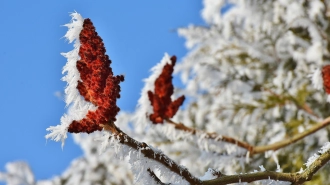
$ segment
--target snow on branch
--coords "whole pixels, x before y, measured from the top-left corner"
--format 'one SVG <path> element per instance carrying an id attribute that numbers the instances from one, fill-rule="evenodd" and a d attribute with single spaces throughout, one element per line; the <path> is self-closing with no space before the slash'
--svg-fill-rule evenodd
<path id="1" fill-rule="evenodd" d="M 114 135 L 110 136 L 116 138 L 119 142 L 120 143 L 134 149 L 135 154 L 137 151 L 138 153 L 143 155 L 144 157 L 157 162 L 162 165 L 168 169 L 160 168 L 163 169 L 162 173 L 163 173 L 169 170 L 169 171 L 174 173 L 183 179 L 191 184 L 201 184 L 201 181 L 193 175 L 185 168 L 179 165 L 159 150 L 156 151 L 153 147 L 142 142 L 139 142 L 132 138 L 122 131 L 116 126 L 113 124 L 106 124 L 102 126 L 105 128 L 103 129 L 110 132 Z M 148 168 L 145 170 L 138 170 L 141 172 L 148 171 L 149 168 L 150 170 L 154 168 L 154 166 L 148 166 L 151 161 L 149 161 L 141 165 L 139 165 L 139 168 Z M 139 160 L 133 160 L 132 163 L 139 161 L 140 159 Z M 133 159 L 137 158 L 133 157 Z"/>
<path id="2" fill-rule="evenodd" d="M 315 173 L 323 166 L 330 161 L 330 144 L 326 143 L 320 150 L 320 155 L 312 157 L 314 159 L 309 159 L 307 163 L 307 168 L 301 172 L 293 173 L 286 173 L 276 172 L 265 170 L 261 170 L 261 172 L 248 173 L 244 174 L 232 175 L 226 175 L 222 174 L 219 178 L 208 180 L 203 181 L 203 185 L 213 185 L 224 184 L 239 183 L 248 182 L 248 183 L 261 180 L 275 180 L 280 184 L 289 184 L 285 182 L 291 182 L 293 184 L 302 184 L 305 182 L 310 181 Z M 284 182 L 279 182 L 277 181 L 286 181 Z"/>
<path id="3" fill-rule="evenodd" d="M 258 146 L 250 145 L 250 144 L 228 136 L 223 135 L 219 135 L 215 133 L 209 133 L 201 131 L 199 131 L 193 128 L 188 127 L 181 123 L 177 123 L 169 119 L 167 119 L 167 123 L 174 125 L 175 129 L 190 133 L 193 135 L 199 135 L 204 138 L 216 141 L 220 141 L 233 144 L 243 148 L 247 150 L 249 153 L 250 157 L 255 154 L 264 153 L 264 152 L 273 150 L 274 151 L 287 146 L 296 142 L 322 129 L 326 127 L 330 124 L 330 116 L 319 123 L 301 133 L 295 135 L 290 138 L 286 138 L 280 141 L 268 145 Z"/>
<path id="4" fill-rule="evenodd" d="M 318 154 L 314 154 L 314 155 L 310 157 L 306 163 L 306 166 L 309 167 L 317 160 L 318 160 L 318 157 L 319 159 L 321 155 L 325 153 L 329 150 L 330 150 L 330 142 L 327 142 L 318 152 Z"/>
<path id="5" fill-rule="evenodd" d="M 260 180 L 268 180 L 285 181 L 300 184 L 310 180 L 316 172 L 330 160 L 330 155 L 329 142 L 319 151 L 320 155 L 312 157 L 308 162 L 308 168 L 301 173 L 285 173 L 269 171 L 265 170 L 262 166 L 261 172 L 247 173 L 248 174 L 231 175 L 227 175 L 220 173 L 215 173 L 217 174 L 212 176 L 217 178 L 210 180 L 205 177 L 203 181 L 195 177 L 185 168 L 183 168 L 177 164 L 164 154 L 159 151 L 156 151 L 150 146 L 145 143 L 141 143 L 135 140 L 127 135 L 117 127 L 113 124 L 108 125 L 103 125 L 104 129 L 112 133 L 113 137 L 117 138 L 120 143 L 130 147 L 144 155 L 144 157 L 154 160 L 160 163 L 173 172 L 179 175 L 184 179 L 191 184 L 199 184 L 208 185 L 225 184 L 247 182 L 252 182 Z M 157 181 L 159 178 L 154 177 L 154 173 L 150 173 L 150 166 L 147 170 Z M 284 181 L 279 183 L 285 183 Z"/>

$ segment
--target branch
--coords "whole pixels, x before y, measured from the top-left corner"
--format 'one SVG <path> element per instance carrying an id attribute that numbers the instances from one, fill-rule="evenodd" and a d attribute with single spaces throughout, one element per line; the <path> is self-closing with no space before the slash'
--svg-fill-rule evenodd
<path id="1" fill-rule="evenodd" d="M 251 182 L 261 180 L 269 180 L 288 181 L 294 184 L 301 184 L 312 179 L 313 175 L 323 166 L 330 160 L 330 149 L 329 149 L 321 155 L 310 165 L 301 173 L 285 173 L 269 171 L 259 172 L 246 174 L 232 175 L 227 175 L 221 174 L 218 178 L 210 180 L 202 181 L 194 176 L 185 168 L 181 167 L 168 157 L 165 154 L 155 151 L 145 143 L 142 143 L 135 140 L 122 131 L 112 123 L 110 123 L 101 126 L 106 130 L 111 132 L 114 136 L 118 138 L 120 143 L 124 144 L 136 150 L 139 150 L 145 157 L 156 161 L 160 163 L 166 167 L 173 172 L 177 174 L 187 181 L 191 184 L 202 185 L 210 185 L 227 184 L 243 182 Z M 329 117 L 319 124 L 315 126 L 308 131 L 309 134 L 313 133 L 320 129 L 321 129 L 318 125 L 323 124 L 322 128 L 330 122 L 330 117 Z M 149 168 L 148 170 L 149 174 L 159 183 L 164 184 L 155 175 Z"/>
<path id="2" fill-rule="evenodd" d="M 173 125 L 176 129 L 181 130 L 186 132 L 190 132 L 193 135 L 197 135 L 198 132 L 200 133 L 202 132 L 206 135 L 205 138 L 208 139 L 212 139 L 215 141 L 223 141 L 229 143 L 234 144 L 238 146 L 246 149 L 250 151 L 253 147 L 253 146 L 243 141 L 227 136 L 219 135 L 215 133 L 209 133 L 201 131 L 198 131 L 196 129 L 188 127 L 181 123 L 177 123 L 169 119 L 166 119 L 167 122 Z"/>
<path id="3" fill-rule="evenodd" d="M 305 137 L 310 135 L 316 132 L 329 125 L 330 123 L 330 117 L 328 117 L 321 122 L 315 125 L 309 129 L 305 130 L 305 131 L 295 135 L 294 136 L 290 138 L 286 138 L 281 141 L 269 145 L 259 146 L 253 147 L 253 150 L 249 152 L 252 154 L 262 153 L 266 151 L 273 150 L 277 150 L 281 148 L 285 147 L 302 139 Z"/>
<path id="4" fill-rule="evenodd" d="M 177 174 L 191 184 L 195 184 L 197 185 L 201 184 L 201 180 L 197 178 L 192 175 L 187 169 L 180 166 L 174 161 L 164 154 L 160 152 L 155 151 L 145 143 L 137 141 L 129 136 L 118 128 L 115 124 L 111 123 L 109 123 L 105 125 L 101 125 L 104 129 L 105 130 L 110 131 L 113 135 L 114 137 L 118 138 L 118 139 L 120 143 L 130 147 L 141 152 L 144 156 L 145 157 L 156 161 L 160 163 L 166 167 L 171 171 Z"/>
<path id="5" fill-rule="evenodd" d="M 270 150 L 274 150 L 274 151 L 287 146 L 300 140 L 307 136 L 308 136 L 316 132 L 329 125 L 330 123 L 330 117 L 328 117 L 321 122 L 308 129 L 301 133 L 297 134 L 290 138 L 286 138 L 281 141 L 272 144 L 261 146 L 254 146 L 247 143 L 231 137 L 226 136 L 222 136 L 215 133 L 209 133 L 205 132 L 207 140 L 208 139 L 212 139 L 215 141 L 221 141 L 237 145 L 238 146 L 244 148 L 249 151 L 250 155 L 262 153 Z M 189 132 L 193 135 L 197 135 L 198 132 L 203 132 L 201 131 L 197 131 L 196 129 L 192 128 L 186 126 L 181 123 L 177 123 L 171 120 L 167 119 L 166 121 L 174 126 L 176 129 L 184 131 Z"/>
<path id="6" fill-rule="evenodd" d="M 202 181 L 203 185 L 212 185 L 227 184 L 243 182 L 247 182 L 249 183 L 254 181 L 263 180 L 289 181 L 296 185 L 301 184 L 307 181 L 310 181 L 315 173 L 330 160 L 330 149 L 329 149 L 318 158 L 307 168 L 301 173 L 284 173 L 269 171 L 259 172 L 246 174 L 232 175 L 227 175 L 229 176 L 224 175 L 218 178 L 210 180 Z"/>

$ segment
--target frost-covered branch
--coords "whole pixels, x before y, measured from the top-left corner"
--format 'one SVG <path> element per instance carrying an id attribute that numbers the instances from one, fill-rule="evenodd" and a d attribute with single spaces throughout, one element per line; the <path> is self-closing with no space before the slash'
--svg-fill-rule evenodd
<path id="1" fill-rule="evenodd" d="M 156 161 L 160 163 L 173 172 L 180 176 L 185 180 L 191 184 L 201 184 L 201 181 L 193 175 L 185 168 L 179 165 L 174 161 L 164 154 L 160 152 L 156 151 L 154 151 L 152 147 L 151 147 L 147 144 L 146 143 L 137 141 L 129 136 L 118 128 L 116 125 L 112 124 L 105 124 L 107 125 L 102 125 L 104 129 L 105 130 L 110 131 L 113 135 L 113 137 L 116 137 L 119 141 L 120 143 L 130 147 L 136 150 L 141 152 L 144 156 L 145 157 Z"/>
<path id="2" fill-rule="evenodd" d="M 286 138 L 281 141 L 272 144 L 261 146 L 257 146 L 252 148 L 252 151 L 250 151 L 251 155 L 259 153 L 262 153 L 271 150 L 277 150 L 281 148 L 285 147 L 302 139 L 322 129 L 330 124 L 330 117 L 328 117 L 321 122 L 306 130 L 298 134 L 297 134 L 290 138 Z"/>
<path id="3" fill-rule="evenodd" d="M 198 133 L 202 133 L 204 134 L 206 139 L 210 139 L 216 141 L 221 141 L 237 145 L 238 146 L 244 148 L 249 151 L 249 155 L 251 156 L 254 154 L 264 153 L 264 152 L 272 150 L 274 151 L 287 146 L 300 140 L 322 129 L 330 124 L 330 117 L 328 117 L 321 122 L 308 129 L 301 133 L 297 134 L 290 138 L 286 138 L 282 140 L 272 144 L 260 146 L 254 146 L 249 144 L 245 142 L 228 136 L 220 135 L 219 135 L 215 133 L 209 133 L 201 131 L 197 131 L 196 129 L 188 127 L 181 123 L 177 123 L 169 119 L 165 120 L 170 124 L 174 125 L 175 129 L 191 133 L 192 135 L 196 135 Z"/>
<path id="4" fill-rule="evenodd" d="M 253 147 L 253 146 L 243 141 L 241 141 L 232 137 L 221 135 L 219 135 L 215 133 L 209 133 L 201 131 L 199 131 L 193 128 L 188 127 L 181 123 L 177 123 L 169 119 L 165 120 L 170 124 L 174 125 L 175 129 L 191 133 L 192 135 L 196 135 L 199 133 L 204 135 L 205 139 L 210 139 L 216 141 L 221 141 L 237 145 L 238 146 L 247 149 L 249 152 Z"/>
<path id="5" fill-rule="evenodd" d="M 203 185 L 209 185 L 228 184 L 235 183 L 248 182 L 248 183 L 260 180 L 266 180 L 283 181 L 287 181 L 297 185 L 311 180 L 315 173 L 322 167 L 330 160 L 330 151 L 329 147 L 327 151 L 326 151 L 321 155 L 311 164 L 303 171 L 302 172 L 290 173 L 285 173 L 270 171 L 265 170 L 260 172 L 243 174 L 233 175 L 223 175 L 223 173 L 221 177 L 215 179 L 204 181 L 203 180 Z"/>

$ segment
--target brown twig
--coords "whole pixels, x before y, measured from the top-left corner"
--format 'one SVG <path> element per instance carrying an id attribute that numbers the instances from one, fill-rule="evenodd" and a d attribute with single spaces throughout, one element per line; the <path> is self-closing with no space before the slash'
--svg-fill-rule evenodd
<path id="1" fill-rule="evenodd" d="M 281 141 L 268 145 L 260 146 L 253 147 L 253 150 L 249 152 L 251 152 L 251 154 L 263 153 L 263 152 L 271 150 L 277 150 L 281 148 L 285 147 L 302 139 L 305 137 L 310 135 L 316 132 L 329 125 L 330 123 L 330 117 L 328 117 L 321 122 L 315 125 L 309 129 L 305 130 L 305 131 L 295 135 L 294 136 L 290 138 L 286 138 Z"/>
<path id="2" fill-rule="evenodd" d="M 215 141 L 223 141 L 229 143 L 234 144 L 238 146 L 246 149 L 250 151 L 253 147 L 253 146 L 243 141 L 227 136 L 219 135 L 215 133 L 211 133 L 203 132 L 204 135 L 205 133 L 205 138 L 208 139 L 212 139 Z M 174 126 L 176 129 L 181 130 L 187 132 L 189 132 L 194 135 L 197 135 L 198 132 L 201 133 L 202 131 L 197 131 L 196 129 L 188 127 L 181 123 L 177 123 L 169 119 L 166 120 L 166 121 Z"/>
<path id="3" fill-rule="evenodd" d="M 255 154 L 263 153 L 267 151 L 274 150 L 274 151 L 287 146 L 300 140 L 307 136 L 308 136 L 316 132 L 329 125 L 330 123 L 330 117 L 328 117 L 321 122 L 308 129 L 303 132 L 299 133 L 290 138 L 286 138 L 281 141 L 272 144 L 261 146 L 254 146 L 247 143 L 231 137 L 225 136 L 221 136 L 215 133 L 209 133 L 205 132 L 202 134 L 205 134 L 207 139 L 212 139 L 216 141 L 221 141 L 237 145 L 238 146 L 244 148 L 249 151 L 249 155 L 251 156 Z M 168 119 L 167 122 L 173 125 L 176 129 L 191 133 L 193 135 L 197 135 L 198 132 L 201 133 L 202 131 L 197 131 L 196 129 L 192 128 L 186 126 L 181 123 L 177 123 L 173 121 Z"/>
<path id="4" fill-rule="evenodd" d="M 118 139 L 120 143 L 130 147 L 141 152 L 144 156 L 145 157 L 158 162 L 165 166 L 166 168 L 182 177 L 182 178 L 191 184 L 197 185 L 201 184 L 201 181 L 197 178 L 192 175 L 187 169 L 180 166 L 174 161 L 164 154 L 160 152 L 155 151 L 145 143 L 137 141 L 129 136 L 118 128 L 115 124 L 111 123 L 109 123 L 101 126 L 105 129 L 104 130 L 110 131 L 113 135 L 114 137 L 118 138 Z"/>

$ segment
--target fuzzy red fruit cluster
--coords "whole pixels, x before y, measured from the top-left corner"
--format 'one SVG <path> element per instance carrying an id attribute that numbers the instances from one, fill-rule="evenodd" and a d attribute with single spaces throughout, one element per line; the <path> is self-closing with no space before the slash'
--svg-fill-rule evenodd
<path id="1" fill-rule="evenodd" d="M 327 94 L 330 94 L 330 65 L 326 65 L 328 66 L 324 66 L 322 70 L 323 84 L 325 90 Z"/>
<path id="2" fill-rule="evenodd" d="M 79 55 L 81 59 L 77 61 L 76 66 L 80 74 L 81 81 L 78 81 L 77 89 L 86 101 L 90 102 L 97 106 L 97 110 L 88 112 L 86 116 L 81 120 L 75 120 L 69 125 L 68 131 L 73 133 L 84 132 L 90 133 L 103 128 L 99 125 L 109 122 L 113 122 L 116 120 L 116 116 L 120 109 L 116 104 L 117 98 L 120 98 L 120 88 L 119 83 L 124 81 L 124 76 L 120 75 L 114 76 L 111 67 L 110 68 L 111 61 L 105 53 L 106 51 L 102 39 L 97 33 L 90 19 L 84 19 L 83 28 L 79 36 L 81 45 L 79 51 Z"/>
<path id="3" fill-rule="evenodd" d="M 149 118 L 154 124 L 161 123 L 163 123 L 164 119 L 168 119 L 173 117 L 176 113 L 178 109 L 182 104 L 185 98 L 184 96 L 179 97 L 179 98 L 174 101 L 172 101 L 171 97 L 173 93 L 174 89 L 172 82 L 172 75 L 176 61 L 176 56 L 172 56 L 171 59 L 171 64 L 166 64 L 163 68 L 162 72 L 155 82 L 155 86 L 154 93 L 152 91 L 148 91 L 148 96 L 150 101 L 153 108 L 153 114 L 150 115 Z"/>

